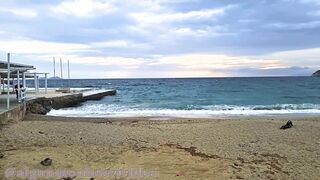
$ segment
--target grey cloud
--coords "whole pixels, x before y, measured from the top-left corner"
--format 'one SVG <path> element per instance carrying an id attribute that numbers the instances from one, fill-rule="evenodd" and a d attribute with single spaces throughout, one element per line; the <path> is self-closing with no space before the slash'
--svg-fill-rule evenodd
<path id="1" fill-rule="evenodd" d="M 168 56 L 178 54 L 205 53 L 217 53 L 231 55 L 261 55 L 281 51 L 314 48 L 320 47 L 320 31 L 319 0 L 248 0 L 244 1 L 234 0 L 186 0 L 182 1 L 176 0 L 151 1 L 156 4 L 155 10 L 144 6 L 136 1 L 131 1 L 130 6 L 121 1 L 115 1 L 116 11 L 89 18 L 85 18 L 53 14 L 50 8 L 59 4 L 61 0 L 48 1 L 32 0 L 21 1 L 15 0 L 13 1 L 1 1 L 0 6 L 7 7 L 34 9 L 39 15 L 35 18 L 23 18 L 0 12 L 0 40 L 7 40 L 19 38 L 26 38 L 43 41 L 66 43 L 76 43 L 88 45 L 99 42 L 124 40 L 131 43 L 131 46 L 123 47 L 113 47 L 109 46 L 101 47 L 90 46 L 94 51 L 79 52 L 78 56 L 109 56 L 150 58 L 154 55 Z M 205 18 L 185 18 L 179 21 L 168 21 L 149 27 L 142 27 L 129 15 L 133 13 L 146 12 L 157 15 L 194 12 L 221 8 L 230 6 L 222 15 Z M 309 73 L 310 69 L 301 69 L 290 68 L 286 69 L 263 70 L 246 69 L 247 73 L 268 74 L 300 74 L 305 75 Z M 239 73 L 245 69 L 232 71 Z"/>

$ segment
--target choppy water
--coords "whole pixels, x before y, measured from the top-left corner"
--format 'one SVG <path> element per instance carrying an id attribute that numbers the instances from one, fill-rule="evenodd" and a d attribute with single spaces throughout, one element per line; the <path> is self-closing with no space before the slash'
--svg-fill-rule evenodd
<path id="1" fill-rule="evenodd" d="M 123 116 L 164 116 L 187 117 L 206 117 L 224 115 L 246 115 L 293 114 L 297 113 L 316 114 L 320 113 L 320 78 L 310 77 L 279 77 L 275 78 L 210 78 L 188 79 L 133 79 L 93 80 L 69 80 L 70 87 L 96 87 L 108 89 L 113 88 L 117 88 L 118 94 L 113 97 L 107 97 L 99 101 L 89 101 L 78 107 L 51 111 L 49 115 L 74 116 L 108 117 Z M 68 84 L 68 80 L 49 80 L 49 87 L 60 87 L 61 83 Z"/>

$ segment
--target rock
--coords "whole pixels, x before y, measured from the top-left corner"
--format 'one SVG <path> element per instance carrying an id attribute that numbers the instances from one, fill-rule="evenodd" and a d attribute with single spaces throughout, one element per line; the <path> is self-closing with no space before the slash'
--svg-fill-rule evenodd
<path id="1" fill-rule="evenodd" d="M 287 129 L 292 127 L 293 125 L 292 121 L 290 119 L 286 124 L 280 127 L 280 129 Z"/>
<path id="2" fill-rule="evenodd" d="M 312 74 L 313 77 L 320 77 L 320 70 L 317 71 Z"/>
<path id="3" fill-rule="evenodd" d="M 40 114 L 45 115 L 46 113 L 46 111 L 44 107 L 40 104 L 34 104 L 31 108 L 31 112 L 35 114 Z"/>
<path id="4" fill-rule="evenodd" d="M 44 166 L 50 166 L 52 163 L 52 159 L 49 158 L 45 158 L 44 160 L 39 163 L 42 164 Z"/>
<path id="5" fill-rule="evenodd" d="M 37 132 L 40 134 L 44 134 L 45 133 L 41 131 Z"/>
<path id="6" fill-rule="evenodd" d="M 0 153 L 0 159 L 4 158 L 4 154 Z"/>
<path id="7" fill-rule="evenodd" d="M 27 113 L 37 114 L 41 114 L 44 115 L 48 113 L 52 108 L 52 103 L 50 99 L 44 98 L 39 98 L 37 99 L 31 100 L 27 102 Z"/>
<path id="8" fill-rule="evenodd" d="M 185 176 L 185 173 L 181 171 L 180 171 L 176 173 L 176 176 Z"/>
<path id="9" fill-rule="evenodd" d="M 61 179 L 66 180 L 72 180 L 76 178 L 76 176 L 72 177 L 64 177 Z"/>

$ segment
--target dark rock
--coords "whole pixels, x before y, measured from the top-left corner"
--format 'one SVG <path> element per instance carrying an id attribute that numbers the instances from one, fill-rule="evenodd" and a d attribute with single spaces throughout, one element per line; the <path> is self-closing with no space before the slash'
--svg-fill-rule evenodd
<path id="1" fill-rule="evenodd" d="M 320 77 L 320 70 L 317 71 L 312 74 L 313 77 Z"/>
<path id="2" fill-rule="evenodd" d="M 44 160 L 39 163 L 42 164 L 44 166 L 50 166 L 52 163 L 52 159 L 49 158 L 45 158 Z"/>
<path id="3" fill-rule="evenodd" d="M 180 171 L 176 173 L 176 176 L 185 176 L 185 173 L 181 171 Z"/>
<path id="4" fill-rule="evenodd" d="M 286 124 L 280 127 L 280 129 L 287 129 L 292 127 L 293 125 L 292 121 L 289 120 Z"/>
<path id="5" fill-rule="evenodd" d="M 52 101 L 50 99 L 44 98 L 36 98 L 38 99 L 31 100 L 27 102 L 27 103 L 26 109 L 27 113 L 37 114 L 41 114 L 44 115 L 48 113 L 52 108 Z"/>
<path id="6" fill-rule="evenodd" d="M 32 105 L 30 110 L 32 110 L 29 112 L 36 114 L 40 114 L 45 115 L 46 113 L 46 111 L 44 107 L 40 104 L 34 104 Z"/>
<path id="7" fill-rule="evenodd" d="M 4 158 L 4 154 L 0 153 L 0 159 Z"/>
<path id="8" fill-rule="evenodd" d="M 72 177 L 64 177 L 61 179 L 66 180 L 72 180 L 76 178 L 76 176 Z"/>

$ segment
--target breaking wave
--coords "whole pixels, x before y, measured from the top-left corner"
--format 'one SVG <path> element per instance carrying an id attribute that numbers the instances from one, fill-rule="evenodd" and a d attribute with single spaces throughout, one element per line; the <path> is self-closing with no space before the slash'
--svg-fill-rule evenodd
<path id="1" fill-rule="evenodd" d="M 48 113 L 48 115 L 55 116 L 78 117 L 146 117 L 190 117 L 199 118 L 219 116 L 246 115 L 272 115 L 295 114 L 320 114 L 320 104 L 287 104 L 265 105 L 250 105 L 246 106 L 224 105 L 198 106 L 190 106 L 185 109 L 163 109 L 143 108 L 138 106 L 122 106 L 111 104 L 84 104 L 83 106 L 56 110 L 53 110 Z"/>

